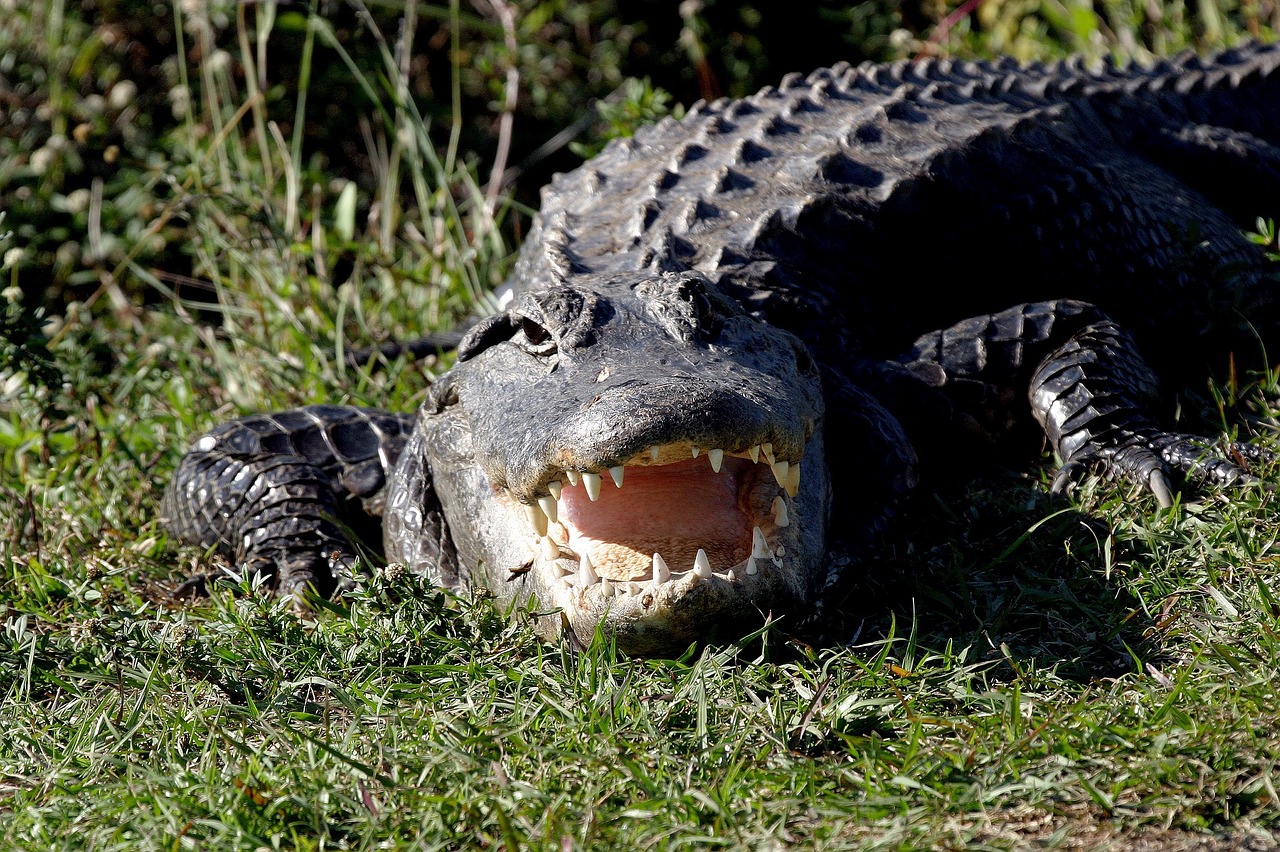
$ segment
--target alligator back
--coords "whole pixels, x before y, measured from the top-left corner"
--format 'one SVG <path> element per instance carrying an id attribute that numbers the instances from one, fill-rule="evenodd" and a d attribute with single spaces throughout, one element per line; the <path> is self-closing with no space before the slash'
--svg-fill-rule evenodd
<path id="1" fill-rule="evenodd" d="M 1248 45 L 1204 61 L 1188 55 L 1150 67 L 1084 69 L 1079 61 L 1020 67 L 1008 60 L 980 64 L 942 60 L 833 68 L 787 79 L 746 99 L 695 105 L 681 121 L 668 119 L 612 144 L 592 162 L 553 181 L 511 281 L 531 290 L 585 272 L 694 269 L 722 282 L 763 318 L 796 332 L 820 352 L 894 354 L 901 341 L 965 315 L 998 310 L 1013 302 L 1068 296 L 1098 301 L 1143 336 L 1158 328 L 1167 340 L 1190 333 L 1226 304 L 1253 314 L 1269 301 L 1259 284 L 1260 257 L 1237 230 L 1274 211 L 1280 192 L 1280 46 Z M 1210 298 L 1205 279 L 1233 279 Z"/>

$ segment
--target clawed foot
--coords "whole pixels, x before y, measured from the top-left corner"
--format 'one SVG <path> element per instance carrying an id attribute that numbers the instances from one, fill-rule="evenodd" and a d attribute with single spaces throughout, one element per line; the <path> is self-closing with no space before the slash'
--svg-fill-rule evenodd
<path id="1" fill-rule="evenodd" d="M 1261 484 L 1272 488 L 1248 469 L 1275 462 L 1277 454 L 1257 446 L 1230 440 L 1214 441 L 1193 435 L 1153 431 L 1128 431 L 1113 444 L 1091 443 L 1083 447 L 1060 468 L 1053 481 L 1052 493 L 1063 494 L 1071 484 L 1091 472 L 1137 484 L 1152 493 L 1162 509 L 1173 505 L 1175 490 L 1170 478 L 1172 471 L 1179 471 L 1186 480 L 1219 486 L 1237 487 Z"/>
<path id="2" fill-rule="evenodd" d="M 287 597 L 303 603 L 310 597 L 328 598 L 347 594 L 357 589 L 366 573 L 366 562 L 348 550 L 332 548 L 285 554 L 274 554 L 269 558 L 260 554 L 235 568 L 224 561 L 212 571 L 191 576 L 170 593 L 173 598 L 179 600 L 196 600 L 208 597 L 214 586 L 236 587 L 250 577 L 255 587 L 259 582 L 280 597 Z"/>

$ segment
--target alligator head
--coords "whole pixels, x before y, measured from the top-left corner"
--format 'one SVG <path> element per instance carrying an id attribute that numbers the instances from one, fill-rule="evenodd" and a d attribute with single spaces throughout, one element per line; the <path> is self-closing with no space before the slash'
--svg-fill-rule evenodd
<path id="1" fill-rule="evenodd" d="M 824 408 L 819 370 L 798 337 L 755 319 L 702 275 L 684 272 L 583 276 L 518 295 L 507 310 L 480 322 L 459 346 L 457 365 L 434 385 L 420 420 L 421 448 L 459 555 L 474 584 L 486 586 L 509 605 L 537 596 L 541 632 L 551 637 L 566 623 L 584 640 L 600 626 L 628 653 L 679 652 L 696 638 L 741 627 L 811 601 L 820 583 L 829 500 L 822 428 Z"/>

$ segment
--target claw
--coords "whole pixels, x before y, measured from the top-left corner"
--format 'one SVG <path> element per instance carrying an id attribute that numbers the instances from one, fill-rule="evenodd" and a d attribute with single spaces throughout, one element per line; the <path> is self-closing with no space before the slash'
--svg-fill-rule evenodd
<path id="1" fill-rule="evenodd" d="M 1050 493 L 1056 498 L 1066 494 L 1071 484 L 1084 473 L 1084 465 L 1077 461 L 1070 461 L 1063 465 L 1056 474 L 1051 485 Z"/>
<path id="2" fill-rule="evenodd" d="M 1147 484 L 1162 509 L 1168 509 L 1174 504 L 1174 498 L 1171 486 L 1167 476 L 1163 471 L 1156 469 L 1150 473 Z"/>

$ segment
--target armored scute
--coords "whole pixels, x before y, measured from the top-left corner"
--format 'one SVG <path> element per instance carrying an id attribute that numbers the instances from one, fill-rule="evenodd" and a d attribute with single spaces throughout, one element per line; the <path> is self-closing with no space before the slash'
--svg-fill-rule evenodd
<path id="1" fill-rule="evenodd" d="M 665 653 L 787 610 L 812 614 L 846 582 L 847 553 L 865 553 L 917 480 L 918 465 L 942 465 L 1037 422 L 1062 462 L 1058 487 L 1088 469 L 1134 481 L 1168 506 L 1175 472 L 1216 484 L 1246 484 L 1263 450 L 1170 432 L 1161 426 L 1154 366 L 1185 376 L 1232 350 L 1242 359 L 1276 333 L 1276 304 L 1262 253 L 1240 233 L 1280 200 L 1280 48 L 1251 44 L 1204 61 L 1188 55 L 1147 69 L 938 61 L 824 69 L 741 100 L 696 105 L 681 121 L 662 120 L 552 183 L 512 275 L 510 306 L 474 326 L 416 416 L 329 406 L 245 418 L 212 431 L 183 460 L 163 505 L 167 522 L 182 538 L 219 547 L 231 561 L 271 575 L 279 592 L 331 591 L 347 581 L 356 554 L 340 524 L 358 528 L 382 516 L 384 553 L 448 587 L 488 586 L 506 604 L 538 600 L 539 629 L 550 638 L 567 628 L 584 640 L 600 627 L 631 653 Z"/>

